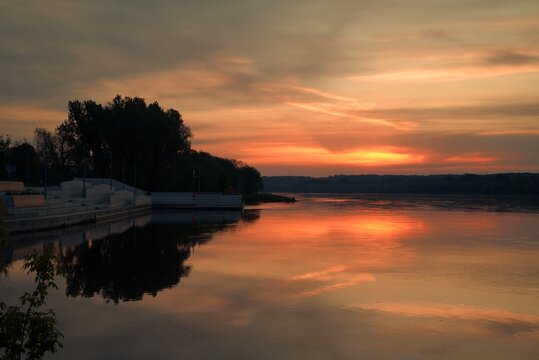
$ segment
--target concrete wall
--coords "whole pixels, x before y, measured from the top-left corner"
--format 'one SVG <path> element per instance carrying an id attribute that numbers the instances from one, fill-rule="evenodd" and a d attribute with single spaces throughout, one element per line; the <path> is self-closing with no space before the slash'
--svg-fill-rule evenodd
<path id="1" fill-rule="evenodd" d="M 154 192 L 151 196 L 153 207 L 158 208 L 217 208 L 215 209 L 224 208 L 241 209 L 243 206 L 243 197 L 240 195 L 225 195 L 217 193 L 193 193 L 179 192 L 175 193 L 161 192 Z"/>
<path id="2" fill-rule="evenodd" d="M 141 211 L 146 212 L 154 208 L 183 209 L 230 209 L 239 210 L 243 208 L 243 197 L 239 195 L 225 195 L 218 193 L 153 193 L 150 197 L 142 190 L 112 180 L 112 190 L 110 179 L 90 178 L 86 180 L 86 197 L 83 197 L 83 181 L 79 179 L 63 182 L 59 188 L 49 190 L 46 201 L 42 195 L 22 195 L 6 196 L 4 199 L 8 205 L 8 211 L 5 220 L 10 227 L 10 231 L 20 232 L 67 226 L 85 222 L 96 222 L 119 217 L 129 217 Z"/>
<path id="3" fill-rule="evenodd" d="M 0 181 L 0 192 L 10 192 L 8 191 L 17 192 L 21 192 L 25 190 L 24 185 L 22 182 L 14 181 Z"/>
<path id="4" fill-rule="evenodd" d="M 40 207 L 45 205 L 45 200 L 43 195 L 7 195 L 6 198 L 6 203 L 11 205 L 17 208 L 23 208 Z"/>
<path id="5" fill-rule="evenodd" d="M 87 222 L 90 223 L 119 218 L 125 218 L 139 215 L 148 214 L 152 211 L 150 206 L 134 208 L 130 206 L 119 208 L 87 211 L 75 213 L 63 214 L 52 216 L 43 216 L 31 218 L 6 218 L 4 221 L 11 233 L 16 232 L 24 232 L 63 227 Z"/>

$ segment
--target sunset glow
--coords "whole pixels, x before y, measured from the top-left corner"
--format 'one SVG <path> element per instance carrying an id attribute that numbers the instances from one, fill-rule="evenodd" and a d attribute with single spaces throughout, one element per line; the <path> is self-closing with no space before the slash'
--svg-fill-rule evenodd
<path id="1" fill-rule="evenodd" d="M 121 4 L 103 5 L 56 0 L 51 3 L 3 1 L 1 5 L 2 29 L 0 47 L 3 85 L 0 91 L 0 130 L 17 140 L 32 139 L 35 126 L 52 129 L 65 119 L 67 102 L 74 99 L 107 102 L 115 95 L 138 96 L 179 110 L 194 133 L 193 148 L 228 158 L 240 159 L 260 169 L 263 175 L 313 175 L 377 173 L 439 173 L 456 172 L 539 171 L 539 35 L 539 4 L 535 1 L 503 2 L 480 1 L 472 3 L 450 1 L 434 2 L 413 1 L 408 3 L 348 1 L 337 2 L 309 1 L 273 4 L 259 1 L 228 4 L 216 1 L 188 5 L 174 2 L 132 3 L 127 13 Z"/>
<path id="2" fill-rule="evenodd" d="M 420 163 L 425 160 L 425 156 L 406 152 L 406 150 L 386 148 L 372 149 L 360 149 L 343 152 L 331 152 L 325 148 L 317 147 L 306 147 L 294 146 L 286 144 L 257 144 L 253 150 L 245 149 L 246 156 L 245 160 L 249 162 L 257 162 L 261 164 L 297 164 L 297 163 L 313 165 L 317 164 L 326 165 L 359 165 L 367 167 L 400 164 L 409 164 Z"/>

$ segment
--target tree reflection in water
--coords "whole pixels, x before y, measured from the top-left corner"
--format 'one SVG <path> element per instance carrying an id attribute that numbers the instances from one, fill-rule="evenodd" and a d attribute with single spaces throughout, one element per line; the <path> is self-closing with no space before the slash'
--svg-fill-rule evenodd
<path id="1" fill-rule="evenodd" d="M 7 276 L 9 266 L 10 266 L 13 254 L 13 250 L 10 242 L 7 237 L 7 230 L 3 222 L 2 216 L 0 213 L 0 278 L 3 276 Z"/>
<path id="2" fill-rule="evenodd" d="M 72 248 L 62 249 L 58 254 L 59 273 L 66 278 L 66 295 L 74 297 L 80 296 L 89 297 L 99 294 L 105 299 L 113 302 L 141 300 L 144 294 L 156 296 L 159 291 L 172 287 L 179 283 L 181 278 L 189 275 L 191 268 L 186 262 L 195 246 L 209 241 L 214 233 L 225 229 L 238 222 L 239 216 L 237 220 L 223 222 L 216 224 L 153 222 L 141 228 L 132 227 L 123 233 L 113 235 L 97 240 L 88 240 Z M 259 216 L 257 212 L 249 211 L 247 214 L 249 221 L 253 221 Z"/>
<path id="3" fill-rule="evenodd" d="M 8 268 L 10 267 L 13 254 L 13 250 L 11 246 L 11 244 L 8 240 L 4 238 L 0 238 L 0 279 L 3 277 L 7 276 L 8 272 Z"/>

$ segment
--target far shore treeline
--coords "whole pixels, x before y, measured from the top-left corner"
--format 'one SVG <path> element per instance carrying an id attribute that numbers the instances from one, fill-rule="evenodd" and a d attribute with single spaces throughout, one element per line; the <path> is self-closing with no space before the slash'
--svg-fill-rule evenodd
<path id="1" fill-rule="evenodd" d="M 434 194 L 447 195 L 467 194 L 490 195 L 512 195 L 539 196 L 539 173 L 501 173 L 497 174 L 478 175 L 474 174 L 423 175 L 338 175 L 327 177 L 317 178 L 301 176 L 285 176 L 263 177 L 265 191 L 291 193 L 351 193 L 406 194 Z"/>
<path id="2" fill-rule="evenodd" d="M 113 178 L 149 191 L 193 191 L 233 193 L 240 192 L 248 194 L 260 190 L 262 186 L 260 173 L 254 168 L 239 161 L 220 158 L 205 152 L 191 150 L 192 132 L 184 122 L 180 113 L 173 109 L 164 110 L 156 101 L 148 105 L 143 98 L 122 97 L 118 95 L 110 103 L 103 105 L 92 100 L 68 102 L 68 118 L 51 131 L 36 127 L 33 142 L 14 143 L 9 135 L 0 133 L 0 179 L 8 179 L 7 165 L 14 165 L 17 172 L 10 177 L 25 182 L 29 185 L 42 186 L 46 175 L 48 185 L 56 185 L 61 181 L 84 176 L 90 177 Z"/>

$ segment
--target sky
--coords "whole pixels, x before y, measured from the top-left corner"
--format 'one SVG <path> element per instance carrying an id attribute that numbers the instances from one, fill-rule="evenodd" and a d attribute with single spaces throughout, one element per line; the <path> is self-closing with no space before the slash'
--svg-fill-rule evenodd
<path id="1" fill-rule="evenodd" d="M 105 104 L 118 94 L 159 102 L 163 107 L 177 109 L 194 133 L 193 148 L 223 157 L 241 160 L 259 169 L 263 175 L 400 174 L 539 172 L 539 0 L 371 0 L 274 0 L 120 1 L 0 0 L 0 133 L 11 134 L 15 140 L 32 139 L 36 126 L 52 130 L 67 117 L 67 101 L 92 99 Z"/>

